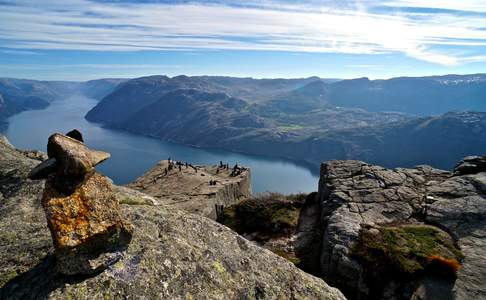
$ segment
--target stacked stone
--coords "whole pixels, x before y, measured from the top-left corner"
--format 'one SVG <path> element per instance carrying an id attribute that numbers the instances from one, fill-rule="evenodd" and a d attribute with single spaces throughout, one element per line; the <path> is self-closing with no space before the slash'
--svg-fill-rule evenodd
<path id="1" fill-rule="evenodd" d="M 55 133 L 48 140 L 48 159 L 31 171 L 30 178 L 47 178 L 43 195 L 42 203 L 54 244 L 58 271 L 66 275 L 85 274 L 91 274 L 99 272 L 120 259 L 131 241 L 132 233 L 132 226 L 122 218 L 119 205 L 112 188 L 111 180 L 95 171 L 95 166 L 110 157 L 109 153 L 89 149 L 82 141 L 82 137 L 79 131 L 73 131 L 66 135 Z"/>

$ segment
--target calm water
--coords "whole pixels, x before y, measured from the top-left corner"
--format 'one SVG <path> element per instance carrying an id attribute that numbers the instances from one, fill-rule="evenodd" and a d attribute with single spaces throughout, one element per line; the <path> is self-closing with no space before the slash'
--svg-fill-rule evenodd
<path id="1" fill-rule="evenodd" d="M 258 156 L 246 155 L 219 150 L 208 150 L 184 146 L 124 132 L 102 128 L 99 124 L 91 123 L 85 120 L 84 116 L 90 108 L 96 105 L 96 101 L 82 96 L 73 96 L 68 99 L 52 103 L 47 109 L 35 111 L 29 111 L 16 115 L 9 119 L 9 126 L 5 134 L 13 145 L 20 148 L 46 151 L 47 138 L 54 132 L 66 132 L 77 127 L 83 134 L 85 141 L 92 148 L 107 151 L 112 155 L 110 159 L 97 167 L 99 171 L 110 177 L 118 184 L 126 184 L 141 175 L 159 161 L 168 157 L 197 164 L 215 164 L 222 160 L 231 164 L 237 163 L 251 168 L 253 192 L 277 191 L 283 193 L 308 192 L 317 190 L 318 177 L 307 168 L 290 161 Z"/>

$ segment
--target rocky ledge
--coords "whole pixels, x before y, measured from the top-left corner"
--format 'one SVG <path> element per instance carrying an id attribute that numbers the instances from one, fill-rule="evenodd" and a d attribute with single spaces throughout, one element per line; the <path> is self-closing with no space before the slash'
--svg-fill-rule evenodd
<path id="1" fill-rule="evenodd" d="M 387 169 L 357 161 L 332 161 L 322 164 L 318 195 L 321 207 L 322 240 L 320 261 L 322 277 L 331 284 L 339 288 L 351 299 L 482 299 L 486 298 L 486 219 L 486 166 L 484 157 L 468 157 L 459 163 L 453 173 L 422 166 L 412 169 Z"/>
<path id="2" fill-rule="evenodd" d="M 238 166 L 230 166 L 222 162 L 218 165 L 210 166 L 193 165 L 189 163 L 171 160 L 169 159 L 160 162 L 150 170 L 127 186 L 152 196 L 156 199 L 158 203 L 170 208 L 181 209 L 193 213 L 199 214 L 211 218 L 215 220 L 222 207 L 237 203 L 251 196 L 251 187 L 250 170 L 246 168 Z"/>
<path id="3" fill-rule="evenodd" d="M 284 259 L 251 243 L 227 228 L 201 216 L 159 206 L 155 208 L 149 205 L 121 205 L 120 210 L 121 219 L 131 223 L 133 227 L 132 238 L 119 260 L 94 274 L 65 275 L 56 270 L 57 260 L 41 202 L 45 181 L 28 179 L 29 172 L 41 162 L 13 148 L 2 139 L 0 143 L 0 299 L 109 299 L 132 298 L 161 299 L 346 299 L 337 289 L 329 287 L 324 281 L 303 272 Z M 137 198 L 138 192 L 127 192 L 128 188 L 115 188 L 115 196 L 126 200 Z M 130 203 L 147 203 L 148 197 Z"/>

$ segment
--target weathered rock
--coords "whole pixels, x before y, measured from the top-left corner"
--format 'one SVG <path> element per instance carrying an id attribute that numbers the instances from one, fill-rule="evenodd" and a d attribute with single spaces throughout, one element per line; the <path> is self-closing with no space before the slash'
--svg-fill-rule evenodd
<path id="1" fill-rule="evenodd" d="M 459 172 L 455 177 L 451 173 L 420 165 L 414 169 L 400 169 L 390 170 L 357 161 L 331 161 L 322 165 L 319 192 L 321 204 L 321 222 L 324 233 L 322 238 L 321 259 L 322 274 L 325 280 L 338 287 L 350 298 L 406 299 L 428 295 L 437 286 L 447 286 L 449 290 L 440 295 L 454 295 L 459 299 L 483 298 L 486 288 L 479 283 L 486 281 L 486 275 L 484 263 L 484 254 L 486 207 L 485 194 L 482 190 L 486 187 L 485 173 L 461 176 Z M 434 224 L 449 233 L 455 238 L 465 258 L 455 280 L 444 282 L 440 279 L 432 278 L 427 275 L 416 276 L 413 281 L 403 281 L 392 274 L 376 280 L 373 287 L 369 281 L 373 270 L 359 262 L 351 253 L 358 240 L 363 229 L 376 230 L 382 227 L 397 224 L 420 224 L 424 222 Z M 481 161 L 481 157 L 464 161 Z M 472 171 L 468 165 L 467 171 Z M 432 289 L 424 292 L 426 288 Z"/>
<path id="2" fill-rule="evenodd" d="M 74 129 L 65 134 L 67 135 L 66 136 L 70 137 L 77 140 L 81 142 L 84 142 L 83 137 L 80 131 L 76 129 Z"/>
<path id="3" fill-rule="evenodd" d="M 46 183 L 42 200 L 42 204 L 44 208 L 56 251 L 57 265 L 60 272 L 66 274 L 88 274 L 98 272 L 118 260 L 131 239 L 131 230 L 130 225 L 123 221 L 120 212 L 118 201 L 115 197 L 109 179 L 95 172 L 88 174 L 73 192 L 67 195 L 58 189 L 57 174 L 50 175 Z"/>
<path id="4" fill-rule="evenodd" d="M 462 267 L 459 271 L 453 290 L 457 299 L 486 299 L 486 254 L 486 171 L 480 173 L 461 176 L 454 176 L 439 184 L 429 188 L 428 197 L 434 201 L 427 205 L 425 220 L 440 227 L 444 228 L 454 236 L 465 257 Z"/>
<path id="5" fill-rule="evenodd" d="M 0 201 L 0 299 L 130 299 L 134 298 L 159 299 L 345 299 L 338 290 L 330 287 L 322 280 L 304 273 L 285 260 L 249 242 L 223 226 L 203 217 L 161 207 L 156 208 L 144 205 L 122 205 L 122 217 L 134 225 L 133 239 L 122 258 L 116 263 L 100 273 L 85 277 L 63 275 L 56 271 L 52 245 L 40 201 L 43 181 L 34 181 L 27 179 L 27 175 L 35 163 L 18 152 L 6 155 L 0 144 L 0 158 L 9 157 L 8 159 L 0 159 L 0 182 L 12 182 L 8 188 L 14 193 L 4 193 Z"/>
<path id="6" fill-rule="evenodd" d="M 473 174 L 486 171 L 486 157 L 476 156 L 468 156 L 459 162 L 454 169 L 454 175 L 460 175 Z"/>
<path id="7" fill-rule="evenodd" d="M 32 179 L 45 179 L 51 174 L 57 171 L 58 165 L 57 167 L 57 162 L 55 158 L 50 158 L 37 165 L 29 174 L 29 178 Z"/>
<path id="8" fill-rule="evenodd" d="M 113 185 L 114 192 L 117 199 L 120 204 L 135 205 L 149 205 L 153 206 L 160 205 L 158 201 L 153 197 L 146 194 L 130 188 L 123 186 L 119 186 Z"/>
<path id="9" fill-rule="evenodd" d="M 57 162 L 59 174 L 69 176 L 82 176 L 93 170 L 96 165 L 102 162 L 110 157 L 110 154 L 102 151 L 91 150 L 81 142 L 77 140 L 58 133 L 50 135 L 47 148 L 49 158 L 55 158 Z"/>
<path id="10" fill-rule="evenodd" d="M 48 254 L 52 246 L 50 235 L 46 225 L 46 219 L 41 204 L 41 199 L 44 185 L 44 181 L 30 180 L 26 178 L 32 168 L 40 162 L 26 157 L 23 152 L 15 149 L 8 143 L 4 143 L 5 139 L 0 135 L 0 287 L 13 278 L 35 267 L 39 260 Z M 0 297 L 8 299 L 7 295 Z"/>

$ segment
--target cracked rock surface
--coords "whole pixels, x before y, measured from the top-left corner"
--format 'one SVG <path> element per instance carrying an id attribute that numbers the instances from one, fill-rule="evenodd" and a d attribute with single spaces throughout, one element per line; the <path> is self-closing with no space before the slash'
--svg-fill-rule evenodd
<path id="1" fill-rule="evenodd" d="M 389 224 L 417 224 L 426 223 L 434 225 L 446 231 L 455 239 L 465 258 L 454 282 L 449 288 L 448 296 L 458 299 L 477 299 L 486 297 L 486 259 L 486 237 L 485 233 L 486 223 L 486 176 L 485 169 L 478 165 L 484 162 L 484 158 L 472 157 L 460 162 L 454 172 L 443 171 L 422 165 L 412 169 L 387 169 L 357 161 L 330 161 L 321 165 L 321 174 L 319 186 L 319 197 L 321 205 L 321 221 L 323 228 L 321 255 L 321 268 L 324 279 L 332 285 L 339 287 L 348 297 L 358 299 L 373 294 L 365 280 L 368 271 L 351 255 L 352 249 L 356 242 L 362 229 L 383 226 Z M 384 291 L 379 298 L 386 299 L 400 299 L 414 297 L 427 299 L 427 292 L 423 285 L 429 284 L 429 296 L 435 285 L 429 283 L 427 278 L 418 283 L 405 295 L 396 282 L 388 282 L 389 278 L 383 278 Z"/>

